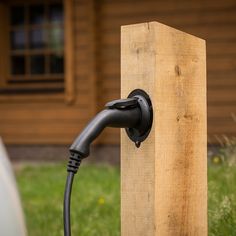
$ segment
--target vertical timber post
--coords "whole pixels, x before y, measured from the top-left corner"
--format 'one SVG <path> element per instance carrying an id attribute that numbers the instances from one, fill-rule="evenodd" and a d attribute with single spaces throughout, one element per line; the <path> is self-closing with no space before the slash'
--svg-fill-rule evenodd
<path id="1" fill-rule="evenodd" d="M 138 88 L 146 91 L 151 98 L 154 112 L 152 129 L 148 138 L 142 143 L 140 148 L 136 148 L 122 129 L 121 138 L 121 236 L 182 236 L 186 235 L 207 236 L 207 161 L 206 116 L 206 52 L 204 40 L 156 22 L 140 24 L 122 26 L 121 33 L 121 95 L 123 99 L 133 90 Z"/>

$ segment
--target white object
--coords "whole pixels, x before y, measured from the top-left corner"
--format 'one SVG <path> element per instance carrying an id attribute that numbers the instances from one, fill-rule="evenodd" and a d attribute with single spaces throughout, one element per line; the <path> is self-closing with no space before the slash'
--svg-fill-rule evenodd
<path id="1" fill-rule="evenodd" d="M 7 236 L 26 236 L 27 234 L 25 224 L 24 217 L 19 196 L 15 179 L 13 171 L 6 151 L 1 138 L 0 139 L 0 235 Z"/>

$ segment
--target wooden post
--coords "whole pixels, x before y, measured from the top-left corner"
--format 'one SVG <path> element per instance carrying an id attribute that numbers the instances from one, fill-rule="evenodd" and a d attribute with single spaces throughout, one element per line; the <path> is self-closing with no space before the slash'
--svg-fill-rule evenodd
<path id="1" fill-rule="evenodd" d="M 131 142 L 123 130 L 121 136 L 121 236 L 176 236 L 193 235 L 202 236 L 207 235 L 207 176 L 206 105 L 206 56 L 205 41 L 201 39 L 156 22 L 123 26 L 121 31 L 121 95 L 123 99 L 134 89 L 139 88 L 144 90 L 151 96 L 154 112 L 153 127 L 147 140 L 138 148 Z"/>

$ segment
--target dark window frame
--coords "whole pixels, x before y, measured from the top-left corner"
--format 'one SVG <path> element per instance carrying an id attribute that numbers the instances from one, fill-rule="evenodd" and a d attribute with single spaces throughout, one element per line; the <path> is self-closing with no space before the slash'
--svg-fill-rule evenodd
<path id="1" fill-rule="evenodd" d="M 9 0 L 0 2 L 0 15 L 1 13 L 0 22 L 0 49 L 1 53 L 0 58 L 0 102 L 7 103 L 24 102 L 29 101 L 34 102 L 50 102 L 48 101 L 60 102 L 64 101 L 70 104 L 75 100 L 75 82 L 74 59 L 75 50 L 74 49 L 75 42 L 74 41 L 75 36 L 74 35 L 74 0 L 62 0 L 64 11 L 64 39 L 67 43 L 64 46 L 64 77 L 54 76 L 47 77 L 33 76 L 28 79 L 22 78 L 10 78 L 9 67 L 10 69 L 9 50 L 10 46 L 9 29 L 9 7 L 13 5 L 33 3 L 41 3 L 46 1 L 38 0 Z M 50 0 L 50 2 L 57 2 L 60 0 Z"/>
<path id="2" fill-rule="evenodd" d="M 17 48 L 16 44 L 14 49 L 11 44 L 9 50 L 9 55 L 10 59 L 9 68 L 8 82 L 17 83 L 18 79 L 21 83 L 24 79 L 30 83 L 38 80 L 43 81 L 64 79 L 64 39 L 60 42 L 56 42 L 58 37 L 52 34 L 59 34 L 64 34 L 64 18 L 61 22 L 50 21 L 50 10 L 60 2 L 50 1 L 42 3 L 27 3 L 11 5 L 9 8 L 10 13 L 9 16 L 9 35 L 19 32 L 24 33 L 25 37 L 24 45 L 19 46 L 23 48 Z M 10 11 L 18 8 L 15 7 L 22 8 L 23 12 L 24 20 L 21 25 L 13 25 L 11 22 L 17 23 L 11 15 L 14 12 Z M 44 23 L 37 22 L 41 18 L 30 14 L 33 7 L 36 11 L 38 6 L 44 11 L 43 18 L 44 16 Z M 34 39 L 30 37 L 34 33 L 36 33 L 35 39 L 37 40 L 41 33 L 45 33 L 45 38 L 41 40 L 47 42 L 44 46 L 36 43 L 32 44 Z M 24 62 L 24 69 L 15 67 L 13 67 L 14 60 Z M 56 62 L 51 60 L 57 60 L 58 68 L 54 68 Z M 39 61 L 35 63 L 35 59 L 38 59 Z M 55 43 L 51 44 L 50 40 Z M 36 20 L 36 22 L 32 22 L 32 20 Z M 42 68 L 39 68 L 40 64 Z M 61 3 L 62 7 L 63 3 Z M 36 68 L 37 64 L 38 68 Z"/>

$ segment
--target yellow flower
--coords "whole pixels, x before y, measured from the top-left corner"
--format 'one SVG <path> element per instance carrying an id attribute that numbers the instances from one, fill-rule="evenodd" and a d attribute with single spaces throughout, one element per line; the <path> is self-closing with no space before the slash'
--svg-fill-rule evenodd
<path id="1" fill-rule="evenodd" d="M 105 199 L 102 197 L 101 196 L 98 200 L 98 204 L 101 205 L 103 205 L 105 203 Z"/>
<path id="2" fill-rule="evenodd" d="M 212 160 L 214 164 L 219 164 L 221 161 L 220 157 L 218 156 L 214 156 Z"/>

